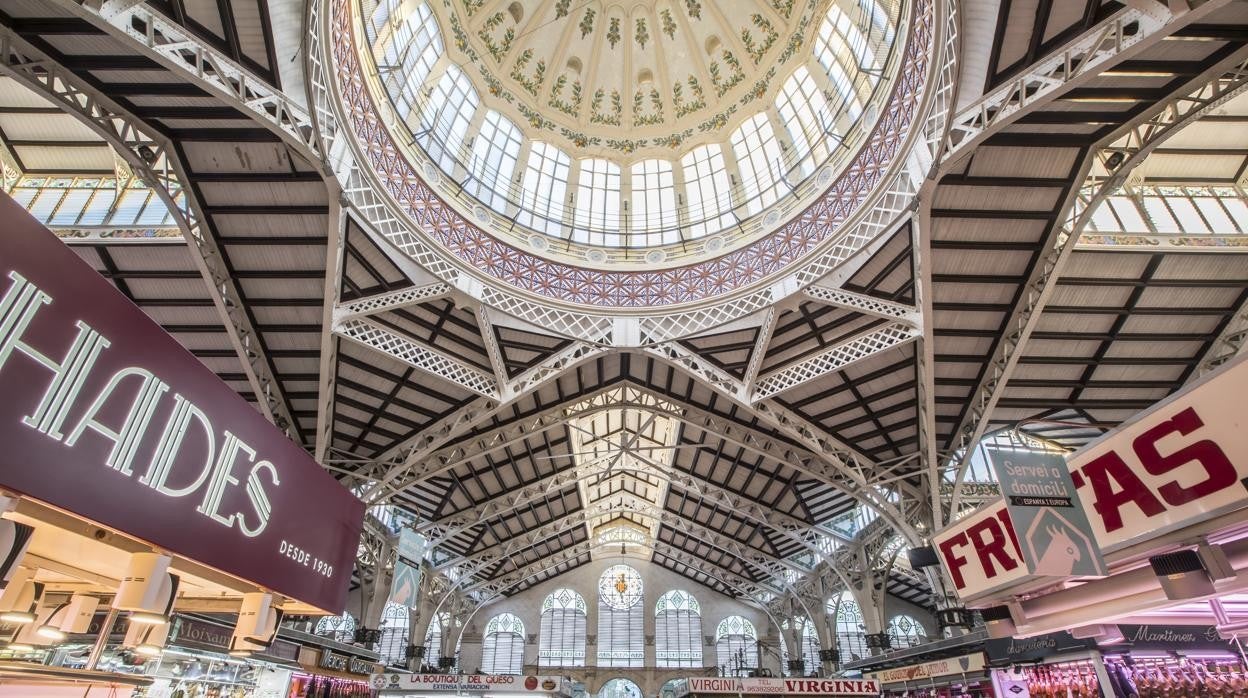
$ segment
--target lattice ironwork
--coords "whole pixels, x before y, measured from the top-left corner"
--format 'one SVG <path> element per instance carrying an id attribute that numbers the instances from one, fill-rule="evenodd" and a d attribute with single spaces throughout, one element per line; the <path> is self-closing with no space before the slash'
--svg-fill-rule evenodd
<path id="1" fill-rule="evenodd" d="M 919 329 L 908 323 L 893 322 L 828 348 L 816 355 L 789 365 L 760 378 L 752 398 L 755 402 L 766 399 L 828 374 L 841 370 L 854 363 L 912 340 L 922 333 Z"/>
<path id="2" fill-rule="evenodd" d="M 1162 3 L 1149 2 L 1127 7 L 1032 66 L 1017 78 L 996 88 L 956 114 L 952 120 L 940 162 L 951 162 L 960 157 L 993 131 L 1054 98 L 1060 93 L 1096 76 L 1109 65 L 1125 59 L 1142 48 L 1146 42 L 1169 33 L 1172 16 Z M 1225 4 L 1214 1 L 1205 5 Z"/>
<path id="3" fill-rule="evenodd" d="M 1122 129 L 1107 139 L 1081 171 L 1082 183 L 1065 204 L 1062 222 L 1028 281 L 1022 299 L 1012 314 L 1007 330 L 956 431 L 961 454 L 949 516 L 957 512 L 973 445 L 982 439 L 989 419 L 1021 355 L 1023 347 L 1040 320 L 1043 307 L 1056 286 L 1061 270 L 1073 252 L 1081 230 L 1105 198 L 1121 187 L 1130 173 L 1154 150 L 1185 127 L 1248 89 L 1248 53 L 1242 50 L 1207 73 L 1210 79 L 1194 91 L 1174 97 L 1161 104 L 1148 119 Z"/>
<path id="4" fill-rule="evenodd" d="M 342 304 L 335 308 L 335 318 L 338 322 L 376 314 L 386 311 L 405 307 L 445 297 L 451 293 L 452 287 L 446 283 L 436 282 L 356 299 Z"/>
<path id="5" fill-rule="evenodd" d="M 866 314 L 893 319 L 905 320 L 915 326 L 921 326 L 921 317 L 918 308 L 912 306 L 838 288 L 831 288 L 815 284 L 804 289 L 803 293 L 810 298 L 830 305 L 853 310 Z"/>
<path id="6" fill-rule="evenodd" d="M 480 395 L 488 397 L 497 397 L 498 387 L 494 377 L 387 328 L 365 319 L 353 319 L 340 323 L 334 331 L 341 336 L 381 352 L 422 371 L 460 386 Z"/>
<path id="7" fill-rule="evenodd" d="M 159 194 L 191 245 L 192 257 L 204 279 L 263 414 L 295 441 L 303 441 L 285 395 L 244 305 L 237 285 L 213 236 L 203 224 L 201 204 L 187 186 L 186 174 L 170 143 L 150 126 L 126 112 L 71 71 L 59 65 L 7 27 L 0 27 L 0 48 L 4 71 L 80 120 L 112 146 L 133 169 L 134 173 Z"/>

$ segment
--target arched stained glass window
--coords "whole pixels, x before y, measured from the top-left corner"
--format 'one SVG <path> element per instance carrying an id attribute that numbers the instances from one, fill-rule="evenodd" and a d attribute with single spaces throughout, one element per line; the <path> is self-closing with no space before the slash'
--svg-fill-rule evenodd
<path id="1" fill-rule="evenodd" d="M 423 663 L 432 666 L 437 666 L 443 650 L 442 643 L 443 634 L 446 630 L 446 625 L 450 622 L 448 614 L 442 613 L 432 619 L 427 631 L 424 644 L 426 651 Z M 458 641 L 453 653 L 454 660 L 453 671 L 458 673 L 460 649 Z"/>
<path id="2" fill-rule="evenodd" d="M 893 617 L 888 623 L 888 632 L 891 638 L 893 648 L 906 648 L 925 643 L 927 639 L 925 627 L 909 614 L 900 614 Z"/>
<path id="3" fill-rule="evenodd" d="M 578 593 L 565 587 L 551 592 L 543 601 L 541 612 L 538 659 L 538 667 L 579 667 L 585 664 L 586 629 L 587 609 L 585 599 Z"/>
<path id="4" fill-rule="evenodd" d="M 598 631 L 597 641 L 598 651 L 598 667 L 626 667 L 641 668 L 644 663 L 644 591 L 641 576 L 629 565 L 614 565 L 605 570 L 599 580 Z"/>
<path id="5" fill-rule="evenodd" d="M 642 694 L 638 685 L 629 679 L 621 678 L 615 678 L 606 682 L 598 694 L 596 698 L 642 698 Z"/>
<path id="6" fill-rule="evenodd" d="M 502 613 L 493 617 L 486 625 L 482 648 L 482 672 L 488 674 L 520 674 L 523 670 L 524 625 L 518 617 L 510 613 Z"/>
<path id="7" fill-rule="evenodd" d="M 750 621 L 740 616 L 733 615 L 722 619 L 715 630 L 717 662 L 723 676 L 745 676 L 749 670 L 758 668 L 759 658 L 756 628 Z"/>
<path id="8" fill-rule="evenodd" d="M 863 658 L 870 655 L 866 645 L 864 619 L 860 607 L 849 592 L 845 590 L 837 601 L 829 603 L 829 612 L 836 612 L 837 643 L 841 661 L 845 662 Z"/>
<path id="9" fill-rule="evenodd" d="M 655 611 L 655 655 L 657 668 L 696 667 L 702 666 L 701 610 L 699 604 L 694 596 L 682 590 L 673 590 L 665 593 L 657 600 Z"/>
<path id="10" fill-rule="evenodd" d="M 391 665 L 401 665 L 405 660 L 405 649 L 408 643 L 409 627 L 409 611 L 408 607 L 395 603 L 388 603 L 384 609 L 380 625 L 381 636 L 377 649 L 383 663 Z"/>
<path id="11" fill-rule="evenodd" d="M 347 612 L 340 616 L 327 616 L 319 619 L 314 631 L 316 635 L 332 638 L 339 642 L 349 644 L 354 642 L 354 633 L 356 626 L 356 619 Z"/>

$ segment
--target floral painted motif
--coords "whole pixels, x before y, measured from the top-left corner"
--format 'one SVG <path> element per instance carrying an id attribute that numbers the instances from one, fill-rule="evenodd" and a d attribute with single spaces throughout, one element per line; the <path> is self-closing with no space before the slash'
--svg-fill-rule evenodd
<path id="1" fill-rule="evenodd" d="M 757 42 L 749 29 L 742 29 L 741 34 L 742 43 L 751 58 L 754 65 L 758 65 L 768 51 L 775 43 L 779 35 L 772 23 L 760 14 L 756 13 L 751 16 L 752 23 L 762 32 L 763 36 L 762 40 Z"/>
<path id="2" fill-rule="evenodd" d="M 611 107 L 608 113 L 601 110 L 606 91 L 600 88 L 595 93 L 591 102 L 591 112 L 590 121 L 597 124 L 612 125 L 620 125 L 622 113 L 622 102 L 618 90 L 612 90 L 610 94 Z"/>
<path id="3" fill-rule="evenodd" d="M 686 9 L 689 16 L 693 19 L 700 19 L 701 15 L 701 5 L 699 0 L 685 0 Z"/>
<path id="4" fill-rule="evenodd" d="M 665 8 L 661 11 L 660 15 L 663 33 L 667 35 L 671 39 L 675 39 L 675 33 L 677 29 L 677 25 L 670 10 Z"/>
<path id="5" fill-rule="evenodd" d="M 503 22 L 506 13 L 500 11 L 488 17 L 477 34 L 482 41 L 488 51 L 495 60 L 500 61 L 510 48 L 515 38 L 515 27 L 508 27 L 503 33 L 500 39 L 496 39 L 494 32 Z"/>
<path id="6" fill-rule="evenodd" d="M 594 8 L 587 8 L 578 26 L 583 40 L 593 29 L 596 12 Z"/>
<path id="7" fill-rule="evenodd" d="M 525 74 L 524 70 L 534 54 L 533 49 L 525 49 L 517 59 L 510 76 L 528 92 L 533 96 L 537 96 L 539 90 L 545 79 L 546 64 L 544 60 L 539 60 L 536 65 L 532 74 Z"/>
<path id="8" fill-rule="evenodd" d="M 571 3 L 571 0 L 559 0 L 556 4 L 556 19 L 562 18 L 568 15 Z"/>
<path id="9" fill-rule="evenodd" d="M 708 299 L 757 283 L 787 268 L 835 234 L 886 176 L 918 114 L 933 45 L 933 0 L 916 0 L 910 35 L 889 101 L 856 155 L 820 198 L 771 234 L 713 259 L 660 270 L 620 271 L 589 269 L 534 256 L 497 238 L 465 219 L 426 184 L 416 165 L 408 161 L 374 105 L 352 29 L 351 0 L 331 0 L 333 13 L 331 48 L 335 65 L 329 72 L 338 83 L 345 128 L 353 129 L 361 163 L 376 172 L 374 183 L 397 203 L 423 238 L 502 283 L 561 302 L 613 308 L 653 308 Z"/>
<path id="10" fill-rule="evenodd" d="M 648 95 L 649 109 L 644 106 L 642 90 L 635 91 L 633 105 L 633 126 L 652 125 L 662 123 L 664 119 L 663 114 L 663 104 L 659 92 L 655 89 L 651 88 Z"/>
<path id="11" fill-rule="evenodd" d="M 643 17 L 636 19 L 634 36 L 637 43 L 644 49 L 646 44 L 649 40 L 650 36 L 647 27 L 646 19 Z"/>
<path id="12" fill-rule="evenodd" d="M 619 18 L 611 18 L 609 21 L 609 28 L 607 34 L 607 39 L 612 49 L 614 49 L 621 39 L 621 35 L 620 22 Z"/>

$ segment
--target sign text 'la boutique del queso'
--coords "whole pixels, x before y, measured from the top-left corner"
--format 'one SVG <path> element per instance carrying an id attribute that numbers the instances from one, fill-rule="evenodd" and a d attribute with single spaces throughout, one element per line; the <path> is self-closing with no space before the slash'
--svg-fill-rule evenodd
<path id="1" fill-rule="evenodd" d="M 1088 557 L 1109 553 L 1248 505 L 1248 437 L 1248 418 L 1241 406 L 1248 391 L 1248 357 L 1241 357 L 1135 418 L 1066 459 L 1070 485 L 1055 480 L 1044 485 L 1028 484 L 1041 491 L 1013 493 L 1008 468 L 1021 473 L 1043 472 L 1054 456 L 1002 450 L 989 454 L 1001 478 L 1003 499 L 985 506 L 931 537 L 948 579 L 966 603 L 988 598 L 998 591 L 1039 577 L 1100 576 L 1106 573 L 1086 566 Z M 1028 529 L 1019 525 L 1019 507 L 1051 512 L 1054 516 Z M 1045 558 L 1046 548 L 1029 550 L 1029 534 L 1038 532 L 1056 553 Z M 1068 486 L 1076 496 L 1063 497 Z"/>
<path id="2" fill-rule="evenodd" d="M 9 197 L 0 195 L 0 397 L 0 487 L 31 497 L 331 613 L 343 610 L 363 518 L 363 505 L 254 408 Z"/>

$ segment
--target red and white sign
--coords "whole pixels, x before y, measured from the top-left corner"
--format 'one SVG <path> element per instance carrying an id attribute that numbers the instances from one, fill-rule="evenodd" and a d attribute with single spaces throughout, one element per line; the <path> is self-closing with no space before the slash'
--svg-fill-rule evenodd
<path id="1" fill-rule="evenodd" d="M 818 679 L 748 678 L 694 677 L 686 680 L 686 694 L 742 694 L 746 695 L 767 694 L 776 694 L 820 696 L 878 696 L 880 692 L 879 682 L 874 679 Z"/>
<path id="2" fill-rule="evenodd" d="M 1242 357 L 1178 394 L 1158 404 L 1066 459 L 1076 490 L 1102 553 L 1109 553 L 1248 505 L 1248 437 L 1248 416 L 1242 407 L 1248 391 L 1248 357 Z M 948 577 L 961 599 L 970 602 L 1026 580 L 1029 576 L 1004 500 L 986 505 L 931 538 Z"/>
<path id="3" fill-rule="evenodd" d="M 983 672 L 987 663 L 983 652 L 937 660 L 915 665 L 893 668 L 865 674 L 864 678 L 874 679 L 883 685 L 930 679 L 938 677 Z"/>
<path id="4" fill-rule="evenodd" d="M 974 600 L 1001 588 L 1016 584 L 1030 577 L 1030 572 L 1024 560 L 1010 515 L 1004 499 L 985 506 L 934 536 L 931 541 L 955 590 L 964 601 Z"/>
<path id="5" fill-rule="evenodd" d="M 570 689 L 567 680 L 562 677 L 550 676 L 423 674 L 387 674 L 373 674 L 370 678 L 370 684 L 374 689 L 382 691 L 433 693 L 437 692 L 458 693 L 489 693 L 494 692 L 517 693 L 540 693 L 570 695 Z"/>

